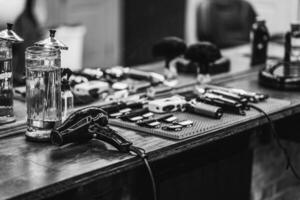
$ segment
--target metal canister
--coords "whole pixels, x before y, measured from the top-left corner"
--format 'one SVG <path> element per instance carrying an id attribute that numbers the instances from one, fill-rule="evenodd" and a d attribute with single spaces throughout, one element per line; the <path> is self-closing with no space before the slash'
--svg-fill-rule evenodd
<path id="1" fill-rule="evenodd" d="M 7 25 L 7 29 L 4 30 L 0 32 L 0 124 L 14 122 L 15 120 L 13 108 L 13 75 L 12 70 L 13 72 L 12 65 L 12 44 L 15 43 L 21 42 L 24 40 L 16 34 L 12 29 L 12 24 L 8 23 Z"/>

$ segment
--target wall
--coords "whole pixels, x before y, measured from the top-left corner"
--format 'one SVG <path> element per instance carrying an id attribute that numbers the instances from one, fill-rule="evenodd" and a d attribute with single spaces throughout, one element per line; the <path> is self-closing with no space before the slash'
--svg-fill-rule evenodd
<path id="1" fill-rule="evenodd" d="M 290 23 L 299 20 L 299 12 L 298 14 L 299 6 L 299 1 L 297 0 L 249 0 L 247 1 L 251 2 L 259 15 L 266 19 L 267 23 L 269 29 L 272 34 L 282 33 L 289 29 Z"/>
<path id="2" fill-rule="evenodd" d="M 121 36 L 121 23 L 120 19 L 121 15 L 121 0 L 53 0 L 48 2 L 47 0 L 48 14 L 47 26 L 53 26 L 65 23 L 70 24 L 78 23 L 84 25 L 87 30 L 84 43 L 83 64 L 84 67 L 107 67 L 119 64 L 121 59 L 120 50 L 122 49 Z"/>

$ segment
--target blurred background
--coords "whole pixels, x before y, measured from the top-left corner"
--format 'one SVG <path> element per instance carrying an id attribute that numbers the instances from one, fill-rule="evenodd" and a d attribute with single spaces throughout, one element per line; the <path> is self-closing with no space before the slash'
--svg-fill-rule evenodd
<path id="1" fill-rule="evenodd" d="M 51 27 L 57 28 L 57 38 L 63 41 L 70 47 L 68 52 L 64 52 L 65 56 L 62 60 L 64 66 L 74 69 L 79 69 L 83 67 L 99 67 L 103 68 L 118 65 L 134 66 L 155 61 L 151 53 L 151 46 L 162 37 L 172 35 L 185 39 L 188 44 L 201 40 L 209 40 L 215 43 L 221 48 L 225 48 L 249 42 L 249 32 L 257 14 L 266 19 L 268 28 L 273 36 L 277 36 L 287 31 L 290 23 L 299 19 L 299 0 L 293 0 L 182 0 L 132 0 L 128 1 L 120 0 L 42 0 L 0 0 L 0 25 L 3 30 L 7 21 L 15 24 L 14 28 L 26 41 L 25 47 L 21 48 L 19 54 L 34 42 L 46 37 L 46 31 Z M 22 65 L 21 61 L 18 65 Z"/>

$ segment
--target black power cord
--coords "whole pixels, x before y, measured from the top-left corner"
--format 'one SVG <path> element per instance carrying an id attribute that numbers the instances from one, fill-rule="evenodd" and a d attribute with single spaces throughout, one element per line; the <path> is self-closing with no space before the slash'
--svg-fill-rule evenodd
<path id="1" fill-rule="evenodd" d="M 153 196 L 153 200 L 158 200 L 157 190 L 156 183 L 154 177 L 153 172 L 149 164 L 146 152 L 145 150 L 139 147 L 131 146 L 130 147 L 130 151 L 134 153 L 143 160 L 144 163 L 146 167 L 149 174 L 151 180 Z"/>
<path id="2" fill-rule="evenodd" d="M 249 106 L 259 112 L 263 114 L 268 121 L 268 122 L 270 126 L 270 130 L 272 135 L 275 139 L 276 142 L 278 146 L 282 151 L 283 152 L 286 159 L 286 169 L 291 169 L 291 171 L 297 180 L 298 179 L 300 182 L 300 177 L 293 164 L 292 163 L 290 156 L 287 149 L 283 145 L 280 140 L 274 124 L 273 121 L 266 112 L 262 109 L 252 104 L 249 105 Z"/>

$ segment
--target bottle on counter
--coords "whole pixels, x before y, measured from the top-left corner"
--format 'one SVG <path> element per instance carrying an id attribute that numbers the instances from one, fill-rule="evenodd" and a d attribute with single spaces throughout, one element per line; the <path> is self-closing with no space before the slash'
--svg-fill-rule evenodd
<path id="1" fill-rule="evenodd" d="M 50 136 L 52 129 L 61 124 L 62 115 L 61 82 L 61 49 L 67 49 L 67 47 L 62 43 L 54 38 L 55 30 L 50 30 L 50 38 L 36 43 L 32 46 L 27 48 L 25 54 L 26 80 L 26 92 L 27 114 L 27 130 L 25 134 L 26 138 L 33 141 L 41 142 L 50 141 Z"/>
<path id="2" fill-rule="evenodd" d="M 285 38 L 285 57 L 284 59 L 286 63 L 285 66 L 284 70 L 285 76 L 294 77 L 299 77 L 300 75 L 300 22 L 296 22 L 291 24 L 291 28 L 290 32 L 287 32 Z"/>
<path id="3" fill-rule="evenodd" d="M 63 69 L 62 76 L 61 94 L 62 102 L 62 121 L 63 123 L 72 112 L 74 107 L 74 97 L 72 92 L 71 91 L 69 81 L 69 77 L 71 76 L 71 72 L 69 69 L 66 75 L 65 77 L 64 75 L 64 71 Z"/>
<path id="4" fill-rule="evenodd" d="M 257 21 L 253 24 L 252 33 L 252 45 L 251 62 L 251 66 L 254 66 L 262 64 L 266 64 L 267 58 L 268 44 L 270 37 L 269 33 L 265 20 L 261 19 L 257 19 Z"/>
<path id="5" fill-rule="evenodd" d="M 23 39 L 16 34 L 12 29 L 12 24 L 8 23 L 7 25 L 7 29 L 4 30 L 0 32 L 0 124 L 14 122 L 15 120 L 13 108 L 13 76 L 12 55 L 12 47 L 13 43 L 18 43 L 23 42 Z"/>

